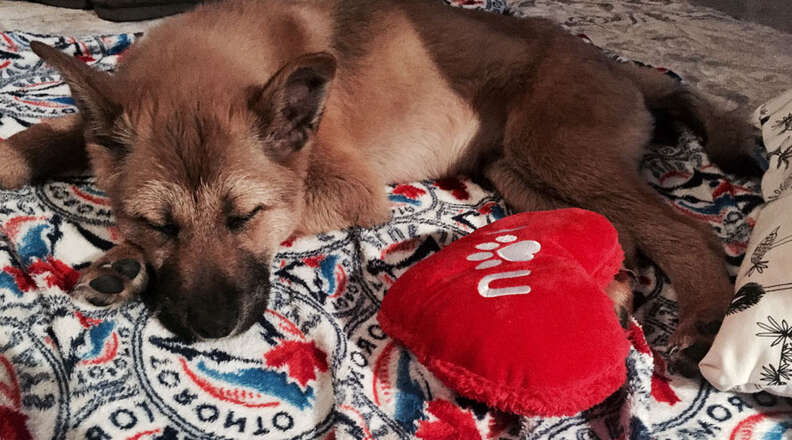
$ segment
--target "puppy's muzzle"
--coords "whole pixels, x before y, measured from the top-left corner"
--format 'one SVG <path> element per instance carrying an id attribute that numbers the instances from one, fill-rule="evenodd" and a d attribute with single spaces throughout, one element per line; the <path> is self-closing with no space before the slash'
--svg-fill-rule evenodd
<path id="1" fill-rule="evenodd" d="M 157 274 L 151 290 L 151 303 L 160 321 L 167 329 L 186 340 L 217 339 L 246 331 L 266 309 L 269 294 L 268 271 L 259 267 L 252 268 L 239 279 L 234 279 L 216 270 L 203 270 L 191 280 L 185 280 L 173 267 L 163 267 Z"/>

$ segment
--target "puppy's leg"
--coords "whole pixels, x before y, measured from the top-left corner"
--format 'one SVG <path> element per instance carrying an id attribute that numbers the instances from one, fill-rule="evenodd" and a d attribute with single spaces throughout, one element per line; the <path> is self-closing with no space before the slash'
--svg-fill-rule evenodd
<path id="1" fill-rule="evenodd" d="M 15 189 L 34 181 L 69 172 L 79 172 L 87 169 L 89 165 L 83 138 L 83 127 L 82 118 L 78 115 L 70 115 L 45 120 L 0 142 L 0 188 Z"/>
<path id="2" fill-rule="evenodd" d="M 122 243 L 114 247 L 88 267 L 81 271 L 79 283 L 72 292 L 73 296 L 97 306 L 106 306 L 127 301 L 133 298 L 146 289 L 149 277 L 142 251 L 135 246 L 128 243 Z"/>
<path id="3" fill-rule="evenodd" d="M 310 234 L 349 227 L 353 225 L 371 227 L 387 222 L 391 216 L 390 206 L 385 191 L 385 184 L 358 155 L 338 149 L 325 148 L 313 156 L 306 179 L 304 216 L 296 234 Z"/>
<path id="4" fill-rule="evenodd" d="M 637 177 L 630 188 L 622 187 L 619 193 L 605 199 L 595 199 L 590 202 L 592 206 L 632 233 L 644 253 L 661 267 L 671 280 L 679 303 L 679 321 L 676 329 L 669 341 L 672 356 L 671 365 L 687 377 L 696 374 L 698 363 L 708 350 L 726 312 L 734 291 L 726 269 L 722 247 L 708 225 L 698 223 L 684 216 L 662 200 Z"/>
<path id="5" fill-rule="evenodd" d="M 564 201 L 532 186 L 531 182 L 522 176 L 520 172 L 514 168 L 511 162 L 502 158 L 487 165 L 484 170 L 484 175 L 493 185 L 509 206 L 521 212 L 567 208 L 572 205 Z M 614 310 L 622 326 L 626 328 L 629 317 L 633 310 L 633 290 L 634 284 L 631 272 L 623 268 L 617 275 L 612 283 L 607 287 L 605 292 L 614 304 Z"/>
<path id="6" fill-rule="evenodd" d="M 532 182 L 524 177 L 507 159 L 497 159 L 485 167 L 483 174 L 492 184 L 508 205 L 520 212 L 547 210 L 566 208 L 572 206 L 564 201 L 532 186 Z"/>
<path id="7" fill-rule="evenodd" d="M 607 81 L 582 83 L 566 82 L 553 89 L 555 96 L 547 97 L 528 96 L 521 106 L 515 106 L 510 113 L 505 132 L 505 158 L 531 180 L 547 187 L 575 205 L 601 213 L 614 224 L 628 253 L 633 242 L 668 275 L 677 294 L 680 308 L 680 321 L 669 343 L 679 348 L 671 361 L 682 373 L 690 375 L 697 371 L 696 365 L 712 341 L 719 322 L 724 317 L 733 293 L 721 248 L 709 227 L 685 217 L 661 199 L 638 174 L 638 162 L 651 133 L 651 118 L 638 93 L 631 93 L 630 85 L 610 77 Z"/>
<path id="8" fill-rule="evenodd" d="M 521 212 L 541 210 L 548 210 L 566 208 L 578 205 L 562 199 L 560 194 L 551 194 L 557 191 L 535 179 L 531 174 L 515 166 L 515 162 L 505 159 L 498 159 L 485 167 L 484 174 L 493 184 L 497 190 L 510 206 Z M 635 261 L 637 254 L 637 247 L 631 233 L 623 228 L 619 232 L 620 244 L 625 254 L 625 266 L 630 269 L 636 269 Z"/>

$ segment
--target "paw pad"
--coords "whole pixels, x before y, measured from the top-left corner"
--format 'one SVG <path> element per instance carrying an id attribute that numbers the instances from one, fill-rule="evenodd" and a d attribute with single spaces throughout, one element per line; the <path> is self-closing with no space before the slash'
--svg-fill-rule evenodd
<path id="1" fill-rule="evenodd" d="M 116 294 L 121 293 L 124 289 L 124 283 L 120 278 L 113 275 L 102 275 L 89 282 L 89 286 L 100 293 L 107 294 Z"/>
<path id="2" fill-rule="evenodd" d="M 137 276 L 141 269 L 141 264 L 137 261 L 133 259 L 122 259 L 112 264 L 112 269 L 129 279 L 133 279 Z"/>
<path id="3" fill-rule="evenodd" d="M 148 275 L 142 259 L 130 256 L 130 248 L 118 247 L 111 250 L 104 256 L 85 269 L 81 271 L 81 281 L 75 289 L 73 296 L 81 299 L 99 307 L 103 307 L 126 301 L 144 290 L 148 282 Z"/>

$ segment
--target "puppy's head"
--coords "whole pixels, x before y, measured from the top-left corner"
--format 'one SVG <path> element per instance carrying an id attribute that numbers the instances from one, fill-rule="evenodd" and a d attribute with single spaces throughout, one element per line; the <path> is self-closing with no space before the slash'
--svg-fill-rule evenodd
<path id="1" fill-rule="evenodd" d="M 295 231 L 302 209 L 308 156 L 335 70 L 335 59 L 327 53 L 307 54 L 289 62 L 262 84 L 241 84 L 213 89 L 166 90 L 135 79 L 121 73 L 115 76 L 92 70 L 79 61 L 41 43 L 33 43 L 34 51 L 63 74 L 84 120 L 86 144 L 98 182 L 110 197 L 119 228 L 125 240 L 143 248 L 154 274 L 147 296 L 165 326 L 186 338 L 218 338 L 248 329 L 265 310 L 269 294 L 269 263 L 279 244 Z"/>

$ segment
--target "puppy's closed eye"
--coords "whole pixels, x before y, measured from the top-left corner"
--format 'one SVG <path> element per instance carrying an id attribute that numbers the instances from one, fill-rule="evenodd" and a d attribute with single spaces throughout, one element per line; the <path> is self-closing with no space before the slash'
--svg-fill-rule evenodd
<path id="1" fill-rule="evenodd" d="M 158 223 L 160 222 L 150 220 L 144 217 L 139 217 L 139 220 L 144 223 L 148 227 L 160 233 L 169 237 L 177 237 L 180 231 L 180 228 L 177 224 L 170 220 L 167 220 L 163 223 Z"/>
<path id="2" fill-rule="evenodd" d="M 266 208 L 262 205 L 260 205 L 255 208 L 246 214 L 239 216 L 233 215 L 229 215 L 226 223 L 228 228 L 232 231 L 236 232 L 240 230 L 251 220 L 260 212 Z"/>

